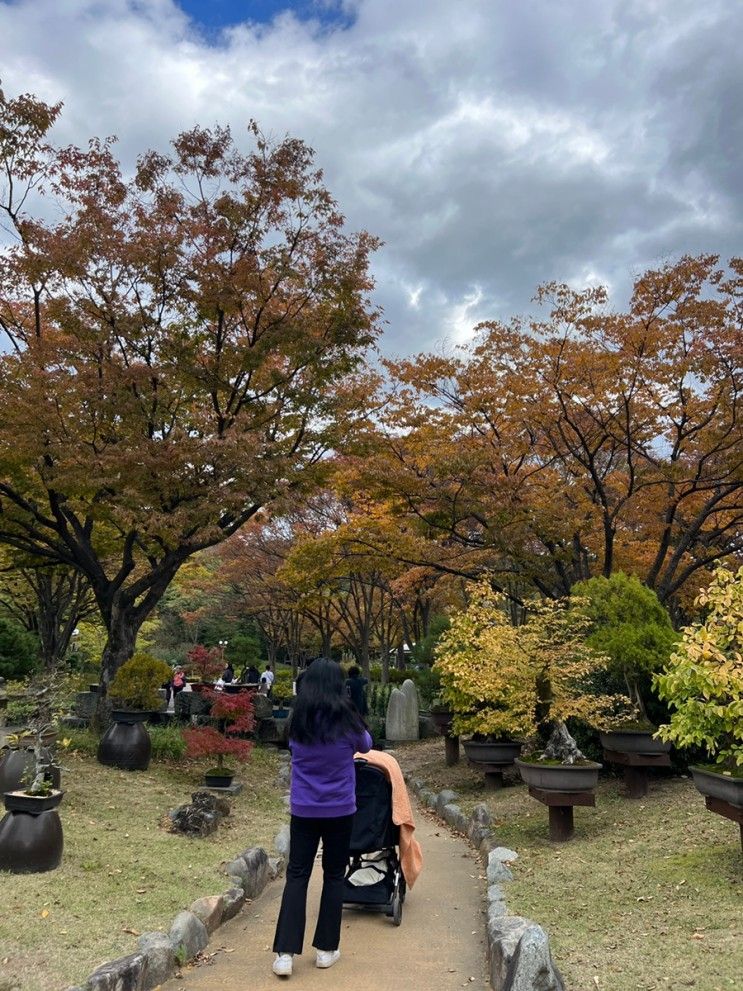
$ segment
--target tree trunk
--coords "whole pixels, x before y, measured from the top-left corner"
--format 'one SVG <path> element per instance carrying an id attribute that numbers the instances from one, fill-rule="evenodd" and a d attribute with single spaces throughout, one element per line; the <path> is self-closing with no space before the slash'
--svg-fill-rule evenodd
<path id="1" fill-rule="evenodd" d="M 144 618 L 133 617 L 129 611 L 113 608 L 108 630 L 108 638 L 102 654 L 99 692 L 94 716 L 92 721 L 94 729 L 100 731 L 106 727 L 110 721 L 110 703 L 108 697 L 109 687 L 119 669 L 134 653 L 137 634 Z"/>
<path id="2" fill-rule="evenodd" d="M 368 679 L 370 674 L 369 642 L 368 637 L 364 637 L 360 645 L 360 659 L 363 676 Z"/>
<path id="3" fill-rule="evenodd" d="M 547 745 L 544 750 L 543 755 L 544 759 L 557 760 L 564 764 L 571 765 L 577 761 L 586 759 L 577 746 L 576 742 L 563 722 L 555 722 Z"/>

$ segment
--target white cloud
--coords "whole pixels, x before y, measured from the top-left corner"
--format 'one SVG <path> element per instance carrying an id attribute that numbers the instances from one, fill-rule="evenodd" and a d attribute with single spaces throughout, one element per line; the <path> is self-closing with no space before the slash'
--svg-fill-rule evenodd
<path id="1" fill-rule="evenodd" d="M 311 143 L 351 227 L 367 227 L 386 241 L 375 261 L 378 295 L 389 320 L 385 348 L 397 354 L 416 350 L 442 338 L 466 341 L 476 320 L 525 310 L 539 281 L 605 278 L 623 302 L 632 273 L 675 253 L 717 249 L 724 255 L 739 252 L 743 187 L 739 165 L 743 142 L 737 98 L 743 81 L 737 46 L 743 24 L 743 6 L 723 0 L 604 0 L 501 2 L 475 0 L 354 0 L 345 6 L 356 15 L 349 27 L 333 29 L 284 14 L 269 25 L 238 25 L 211 42 L 170 0 L 21 0 L 0 4 L 0 63 L 6 92 L 33 91 L 51 100 L 66 100 L 58 140 L 84 142 L 90 134 L 119 134 L 119 151 L 129 165 L 146 146 L 163 147 L 182 127 L 228 121 L 238 133 L 251 116 L 273 135 L 296 134 Z"/>

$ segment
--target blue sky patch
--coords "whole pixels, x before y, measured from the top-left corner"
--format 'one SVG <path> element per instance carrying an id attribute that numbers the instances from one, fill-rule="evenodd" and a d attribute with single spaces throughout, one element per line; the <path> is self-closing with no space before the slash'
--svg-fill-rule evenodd
<path id="1" fill-rule="evenodd" d="M 210 33 L 247 21 L 255 23 L 269 23 L 280 13 L 289 10 L 298 18 L 302 20 L 314 19 L 327 27 L 338 27 L 347 26 L 351 20 L 348 12 L 343 10 L 339 0 L 176 0 L 179 6 L 203 29 Z"/>

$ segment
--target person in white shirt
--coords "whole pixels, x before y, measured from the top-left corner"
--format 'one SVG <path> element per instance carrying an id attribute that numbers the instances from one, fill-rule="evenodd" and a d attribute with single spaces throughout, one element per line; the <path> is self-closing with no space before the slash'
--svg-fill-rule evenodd
<path id="1" fill-rule="evenodd" d="M 267 696 L 270 697 L 272 693 L 272 687 L 275 677 L 270 665 L 271 664 L 266 664 L 265 669 L 260 678 L 261 690 L 264 691 Z"/>

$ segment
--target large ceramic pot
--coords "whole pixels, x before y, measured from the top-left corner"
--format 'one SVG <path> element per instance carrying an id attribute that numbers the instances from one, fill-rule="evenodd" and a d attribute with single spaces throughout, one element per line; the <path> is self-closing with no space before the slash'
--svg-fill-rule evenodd
<path id="1" fill-rule="evenodd" d="M 499 765 L 513 764 L 520 753 L 523 743 L 516 741 L 478 741 L 470 740 L 463 743 L 466 756 L 471 760 L 475 762 Z"/>
<path id="2" fill-rule="evenodd" d="M 702 795 L 718 799 L 726 802 L 733 806 L 743 808 L 743 778 L 730 776 L 692 765 L 690 768 L 695 786 Z"/>
<path id="3" fill-rule="evenodd" d="M 525 783 L 530 786 L 550 791 L 572 792 L 591 791 L 597 786 L 599 772 L 603 765 L 599 763 L 590 761 L 581 764 L 569 765 L 525 762 L 517 758 L 515 762 Z"/>
<path id="4" fill-rule="evenodd" d="M 6 794 L 3 800 L 8 811 L 0 823 L 0 870 L 6 870 L 12 873 L 34 873 L 52 870 L 60 865 L 63 849 L 63 839 L 62 826 L 56 808 L 62 798 L 63 793 L 59 791 L 47 796 L 29 796 L 19 792 Z"/>
<path id="5" fill-rule="evenodd" d="M 655 730 L 617 730 L 615 731 L 603 732 L 599 733 L 602 746 L 607 750 L 625 753 L 632 753 L 650 755 L 668 753 L 671 748 L 671 743 L 652 738 Z"/>
<path id="6" fill-rule="evenodd" d="M 112 715 L 113 722 L 102 737 L 98 747 L 97 758 L 101 764 L 127 770 L 147 770 L 150 761 L 152 744 L 144 722 L 151 714 L 146 711 L 113 710 Z"/>

